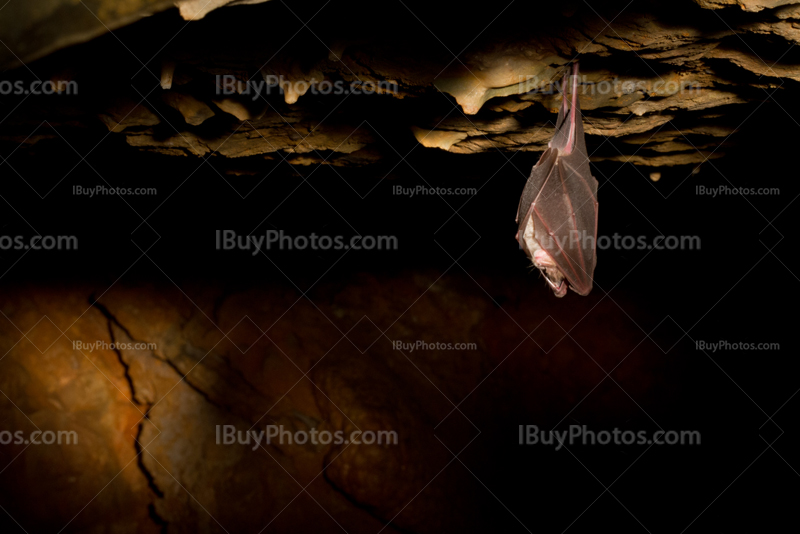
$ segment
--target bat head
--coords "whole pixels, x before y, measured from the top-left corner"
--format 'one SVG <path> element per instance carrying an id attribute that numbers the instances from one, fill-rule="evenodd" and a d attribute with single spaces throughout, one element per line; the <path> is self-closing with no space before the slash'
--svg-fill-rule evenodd
<path id="1" fill-rule="evenodd" d="M 533 218 L 529 218 L 521 239 L 517 236 L 518 241 L 522 244 L 525 251 L 530 258 L 534 266 L 540 270 L 548 284 L 554 292 L 555 296 L 560 298 L 566 295 L 567 289 L 567 284 L 564 274 L 548 252 L 541 247 L 535 235 L 534 221 Z"/>

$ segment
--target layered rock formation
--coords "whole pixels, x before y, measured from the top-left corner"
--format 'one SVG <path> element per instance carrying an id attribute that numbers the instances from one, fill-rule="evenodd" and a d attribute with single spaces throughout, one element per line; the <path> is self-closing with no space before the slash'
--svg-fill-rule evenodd
<path id="1" fill-rule="evenodd" d="M 20 108 L 0 126 L 1 137 L 11 145 L 50 137 L 103 136 L 97 129 L 102 125 L 137 149 L 194 157 L 218 156 L 221 167 L 236 171 L 263 167 L 264 159 L 300 164 L 366 165 L 414 148 L 469 154 L 490 151 L 542 151 L 552 133 L 564 66 L 579 58 L 582 68 L 582 103 L 593 160 L 612 160 L 652 166 L 695 165 L 720 157 L 736 145 L 736 132 L 775 91 L 791 91 L 800 79 L 797 54 L 791 48 L 800 40 L 800 5 L 787 2 L 637 2 L 612 8 L 576 3 L 557 9 L 512 6 L 495 14 L 494 22 L 470 15 L 424 11 L 414 4 L 387 7 L 388 26 L 382 31 L 365 23 L 377 12 L 366 7 L 307 6 L 303 9 L 270 3 L 257 6 L 228 7 L 205 16 L 220 1 L 200 9 L 189 1 L 180 5 L 185 24 L 168 12 L 83 46 L 62 51 L 51 64 L 46 60 L 12 70 L 10 75 L 78 85 L 79 96 L 19 97 Z M 30 37 L 13 34 L 2 60 L 7 66 L 40 56 L 54 47 L 30 45 Z M 80 9 L 108 20 L 107 29 L 129 20 L 115 11 L 88 4 Z M 78 38 L 63 35 L 72 29 L 40 25 L 50 33 L 50 43 L 68 43 Z M 264 35 L 264 20 L 281 22 Z M 95 19 L 98 34 L 104 24 Z"/>

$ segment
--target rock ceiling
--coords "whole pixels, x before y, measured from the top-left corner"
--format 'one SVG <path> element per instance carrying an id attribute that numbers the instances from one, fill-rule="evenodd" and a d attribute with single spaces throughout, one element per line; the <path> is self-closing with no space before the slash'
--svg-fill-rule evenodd
<path id="1" fill-rule="evenodd" d="M 777 91 L 791 91 L 800 79 L 800 58 L 793 47 L 800 39 L 800 3 L 764 0 L 672 2 L 640 1 L 603 12 L 583 2 L 566 3 L 555 12 L 541 12 L 516 5 L 493 20 L 474 16 L 460 28 L 444 14 L 430 15 L 402 3 L 393 7 L 397 16 L 377 18 L 374 5 L 355 16 L 325 5 L 308 11 L 276 2 L 210 11 L 230 2 L 179 2 L 181 21 L 173 9 L 129 24 L 142 15 L 171 7 L 169 3 L 154 1 L 109 2 L 98 0 L 81 4 L 53 1 L 50 12 L 32 10 L 28 4 L 13 3 L 7 8 L 25 24 L 0 23 L 3 42 L 0 61 L 8 67 L 3 79 L 48 80 L 66 92 L 73 81 L 79 94 L 23 97 L 4 102 L 0 141 L 30 148 L 43 139 L 115 135 L 137 149 L 178 156 L 215 157 L 230 172 L 250 173 L 267 159 L 298 164 L 364 165 L 398 154 L 398 142 L 464 155 L 489 151 L 542 151 L 551 137 L 559 100 L 559 79 L 570 60 L 581 59 L 581 101 L 592 159 L 622 161 L 646 166 L 695 165 L 732 151 L 740 125 Z M 78 23 L 66 29 L 55 21 L 68 12 Z M 55 52 L 57 48 L 92 38 L 88 42 Z M 365 20 L 382 20 L 381 25 L 365 25 Z M 127 25 L 111 35 L 105 31 Z"/>

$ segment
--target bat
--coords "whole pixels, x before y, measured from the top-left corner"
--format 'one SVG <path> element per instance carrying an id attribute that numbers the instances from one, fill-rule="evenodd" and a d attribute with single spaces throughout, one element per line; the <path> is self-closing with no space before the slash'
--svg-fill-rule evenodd
<path id="1" fill-rule="evenodd" d="M 567 74 L 562 85 L 562 101 L 556 124 L 556 132 L 547 149 L 533 168 L 522 192 L 516 219 L 518 224 L 517 241 L 536 267 L 540 270 L 557 297 L 564 297 L 568 287 L 583 297 L 591 291 L 596 260 L 596 249 L 598 206 L 597 197 L 598 181 L 591 175 L 577 91 L 578 81 L 578 63 L 572 63 L 572 90 L 571 107 L 567 109 Z"/>

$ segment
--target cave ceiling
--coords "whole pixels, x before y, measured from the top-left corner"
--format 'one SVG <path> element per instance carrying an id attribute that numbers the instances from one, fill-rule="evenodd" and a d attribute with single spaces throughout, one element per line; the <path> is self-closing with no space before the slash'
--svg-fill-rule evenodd
<path id="1" fill-rule="evenodd" d="M 227 172 L 249 174 L 269 161 L 305 165 L 366 166 L 411 149 L 470 154 L 485 152 L 543 151 L 552 135 L 560 98 L 560 78 L 570 62 L 579 60 L 581 67 L 581 103 L 592 161 L 611 160 L 645 166 L 699 165 L 737 149 L 739 131 L 756 109 L 776 92 L 791 92 L 800 80 L 800 55 L 793 47 L 800 39 L 800 3 L 763 0 L 672 2 L 645 1 L 596 7 L 584 2 L 566 2 L 552 8 L 512 5 L 492 22 L 475 12 L 454 13 L 445 8 L 413 9 L 402 3 L 382 11 L 370 4 L 343 6 L 246 1 L 164 2 L 153 0 L 72 2 L 53 0 L 34 4 L 11 2 L 0 20 L 0 61 L 7 77 L 47 83 L 58 97 L 21 94 L 6 99 L 0 142 L 30 150 L 43 140 L 120 138 L 132 149 L 193 158 L 212 157 Z"/>

